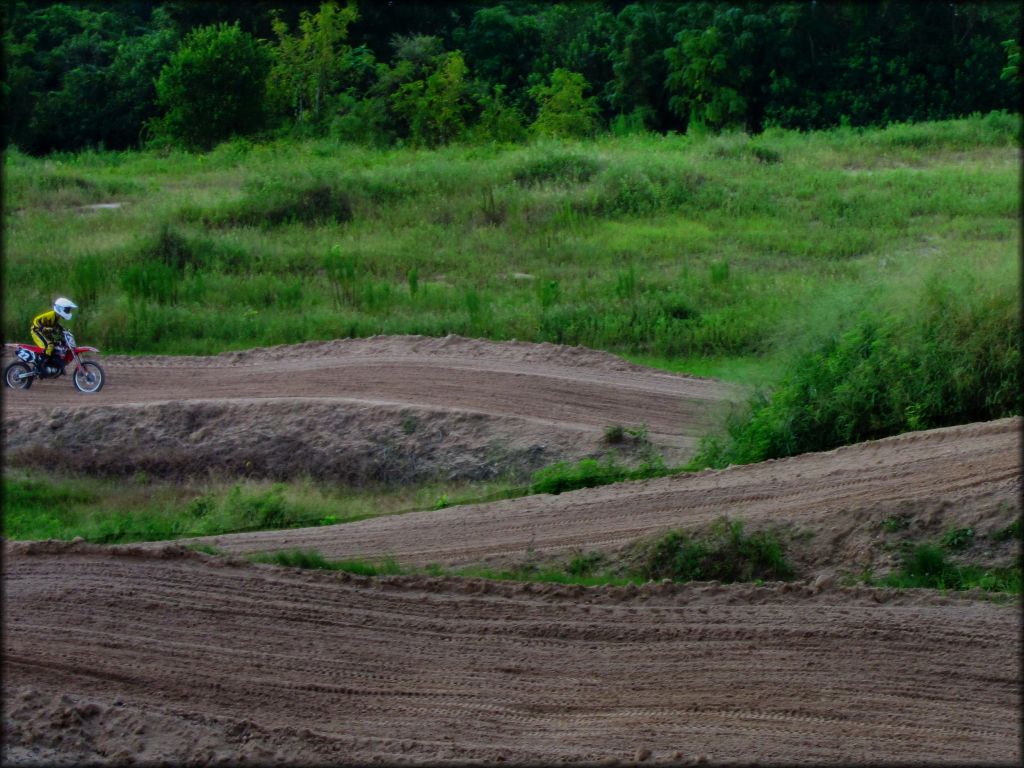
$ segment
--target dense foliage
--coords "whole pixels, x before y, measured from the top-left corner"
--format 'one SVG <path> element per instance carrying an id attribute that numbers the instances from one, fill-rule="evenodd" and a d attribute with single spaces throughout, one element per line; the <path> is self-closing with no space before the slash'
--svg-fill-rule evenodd
<path id="1" fill-rule="evenodd" d="M 209 149 L 218 142 L 260 126 L 264 118 L 264 96 L 271 55 L 253 37 L 235 25 L 220 24 L 216 26 L 202 27 L 191 32 L 163 69 L 156 85 L 158 103 L 166 112 L 159 126 L 167 135 L 191 148 Z"/>
<path id="2" fill-rule="evenodd" d="M 1021 13 L 1017 3 L 806 2 L 778 3 L 560 2 L 450 2 L 441 4 L 301 2 L 85 2 L 40 4 L 18 0 L 6 4 L 4 101 L 8 142 L 31 154 L 96 146 L 127 149 L 153 139 L 195 146 L 262 131 L 322 135 L 371 144 L 409 143 L 430 147 L 455 141 L 516 141 L 533 134 L 583 136 L 600 129 L 685 131 L 696 125 L 715 130 L 735 125 L 756 133 L 769 126 L 804 130 L 846 124 L 857 126 L 940 119 L 1018 107 Z M 181 83 L 182 68 L 226 35 L 234 34 L 236 50 L 202 81 L 202 100 Z M 207 136 L 184 127 L 209 103 L 219 105 Z M 232 106 L 240 68 L 263 83 L 240 90 L 260 103 Z"/>
<path id="3" fill-rule="evenodd" d="M 984 280 L 955 270 L 944 276 L 933 275 L 925 284 L 920 297 L 908 307 L 881 316 L 865 311 L 850 327 L 797 354 L 789 372 L 771 398 L 758 394 L 745 411 L 733 416 L 726 437 L 705 439 L 697 465 L 724 466 L 823 450 L 910 431 L 988 420 L 1022 413 L 1024 398 L 1020 384 L 1022 335 L 1016 294 L 1000 286 L 986 285 Z"/>

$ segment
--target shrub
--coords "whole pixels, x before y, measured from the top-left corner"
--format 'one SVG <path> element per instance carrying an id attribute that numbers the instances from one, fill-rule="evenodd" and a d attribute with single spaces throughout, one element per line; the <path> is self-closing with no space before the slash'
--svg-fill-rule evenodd
<path id="1" fill-rule="evenodd" d="M 973 529 L 969 528 L 958 528 L 949 530 L 944 535 L 941 541 L 943 547 L 952 550 L 960 550 L 970 545 L 974 538 L 975 534 Z"/>
<path id="2" fill-rule="evenodd" d="M 769 532 L 744 534 L 742 522 L 721 518 L 713 524 L 709 535 L 701 540 L 677 531 L 670 532 L 650 545 L 644 556 L 641 572 L 646 579 L 670 579 L 674 581 L 716 580 L 726 583 L 759 579 L 782 580 L 792 578 L 794 570 L 784 557 L 781 545 L 775 536 Z"/>
<path id="3" fill-rule="evenodd" d="M 607 216 L 624 215 L 649 215 L 665 209 L 672 210 L 690 202 L 706 181 L 702 175 L 687 169 L 670 171 L 659 167 L 612 166 L 602 173 L 595 196 L 591 198 L 590 205 L 595 214 Z"/>
<path id="4" fill-rule="evenodd" d="M 394 560 L 389 558 L 376 563 L 357 560 L 341 561 L 328 561 L 316 550 L 300 550 L 296 549 L 267 553 L 260 553 L 250 557 L 255 562 L 275 564 L 284 566 L 311 569 L 334 570 L 366 576 L 391 575 L 402 573 L 402 569 Z"/>
<path id="5" fill-rule="evenodd" d="M 928 283 L 919 301 L 906 307 L 902 313 L 880 317 L 864 314 L 846 331 L 826 339 L 819 347 L 798 354 L 789 374 L 772 394 L 756 392 L 746 407 L 729 417 L 725 435 L 704 440 L 694 466 L 723 466 L 816 451 L 911 431 L 994 419 L 1021 413 L 1024 396 L 1019 386 L 1021 332 L 1014 293 L 1006 290 L 981 293 L 968 280 L 957 290 L 934 279 Z"/>
<path id="6" fill-rule="evenodd" d="M 904 554 L 900 570 L 889 575 L 882 581 L 883 585 L 901 588 L 932 588 L 961 590 L 975 588 L 991 591 L 1021 593 L 1022 574 L 1020 563 L 1014 568 L 984 568 L 968 565 L 958 565 L 948 561 L 941 546 L 926 543 L 915 546 Z"/>
<path id="7" fill-rule="evenodd" d="M 560 68 L 551 72 L 549 85 L 538 85 L 529 89 L 529 94 L 536 102 L 539 114 L 530 129 L 537 134 L 564 137 L 584 137 L 592 135 L 597 127 L 597 107 L 595 98 L 584 98 L 583 93 L 589 86 L 583 75 Z"/>
<path id="8" fill-rule="evenodd" d="M 531 493 L 545 493 L 556 494 L 587 487 L 594 487 L 629 480 L 648 479 L 672 474 L 674 470 L 666 466 L 661 456 L 655 453 L 646 436 L 646 427 L 624 430 L 622 437 L 644 447 L 643 460 L 639 466 L 634 469 L 618 464 L 610 456 L 601 462 L 591 458 L 583 459 L 576 463 L 560 462 L 536 471 L 531 481 Z M 613 426 L 611 434 L 613 438 L 617 434 Z"/>
<path id="9" fill-rule="evenodd" d="M 625 440 L 625 428 L 620 425 L 610 425 L 605 428 L 604 437 L 604 441 L 609 444 L 622 444 Z"/>

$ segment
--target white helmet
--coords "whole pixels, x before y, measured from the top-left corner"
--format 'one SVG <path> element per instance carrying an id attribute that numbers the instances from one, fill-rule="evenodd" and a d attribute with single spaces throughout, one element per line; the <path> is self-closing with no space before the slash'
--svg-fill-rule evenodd
<path id="1" fill-rule="evenodd" d="M 72 310 L 79 308 L 75 303 L 68 299 L 62 297 L 56 299 L 53 305 L 53 309 L 56 313 L 58 315 L 66 320 L 72 320 Z"/>

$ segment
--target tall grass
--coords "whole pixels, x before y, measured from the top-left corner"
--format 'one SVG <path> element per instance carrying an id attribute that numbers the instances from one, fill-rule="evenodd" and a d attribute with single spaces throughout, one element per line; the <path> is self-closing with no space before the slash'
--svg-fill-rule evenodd
<path id="1" fill-rule="evenodd" d="M 153 481 L 142 474 L 122 482 L 75 476 L 57 478 L 35 471 L 7 469 L 3 478 L 3 536 L 16 540 L 56 538 L 68 540 L 78 536 L 97 544 L 165 540 L 242 531 L 339 524 L 390 514 L 434 508 L 442 497 L 448 505 L 512 496 L 522 492 L 505 483 L 475 484 L 440 483 L 411 488 L 350 489 L 299 481 L 286 484 L 248 481 L 177 484 Z"/>
<path id="2" fill-rule="evenodd" d="M 225 144 L 207 154 L 100 152 L 36 159 L 12 152 L 7 156 L 4 336 L 23 338 L 28 320 L 61 293 L 83 298 L 76 331 L 108 352 L 210 353 L 226 349 L 379 333 L 460 334 L 584 345 L 657 360 L 724 358 L 772 363 L 782 346 L 778 333 L 833 288 L 875 283 L 878 263 L 955 262 L 965 253 L 983 252 L 990 261 L 1013 262 L 1019 240 L 1016 140 L 1019 118 L 998 114 L 934 124 L 802 134 L 780 131 L 712 137 L 625 135 L 581 143 L 547 141 L 525 146 L 379 150 L 324 141 Z M 82 213 L 76 204 L 114 198 L 125 204 L 117 210 Z"/>

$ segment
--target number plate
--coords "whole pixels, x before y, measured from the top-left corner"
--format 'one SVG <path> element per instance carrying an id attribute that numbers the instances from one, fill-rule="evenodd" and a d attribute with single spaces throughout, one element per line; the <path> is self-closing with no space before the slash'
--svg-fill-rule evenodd
<path id="1" fill-rule="evenodd" d="M 24 348 L 20 348 L 16 354 L 18 358 L 25 362 L 33 362 L 36 357 L 35 353 L 29 350 Z"/>

